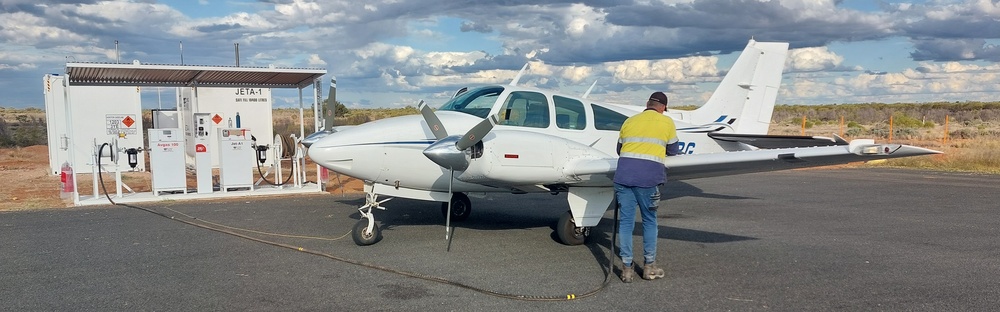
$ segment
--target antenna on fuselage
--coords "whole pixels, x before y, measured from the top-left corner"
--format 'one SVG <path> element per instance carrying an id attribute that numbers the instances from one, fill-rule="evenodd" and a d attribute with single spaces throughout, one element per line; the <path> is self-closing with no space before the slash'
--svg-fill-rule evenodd
<path id="1" fill-rule="evenodd" d="M 584 94 L 583 94 L 582 98 L 587 98 L 595 86 L 596 86 L 597 81 L 596 79 Z"/>
<path id="2" fill-rule="evenodd" d="M 516 86 L 519 81 L 528 67 L 528 65 L 531 63 L 526 63 L 521 69 L 511 82 L 510 85 L 512 86 Z"/>

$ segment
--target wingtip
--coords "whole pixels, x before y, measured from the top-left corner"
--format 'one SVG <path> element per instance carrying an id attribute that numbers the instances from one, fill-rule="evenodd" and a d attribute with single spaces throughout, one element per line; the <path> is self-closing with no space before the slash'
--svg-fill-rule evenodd
<path id="1" fill-rule="evenodd" d="M 936 150 L 920 147 L 908 145 L 900 145 L 900 148 L 893 153 L 894 154 L 905 156 L 916 156 L 925 155 L 944 154 L 944 152 Z"/>

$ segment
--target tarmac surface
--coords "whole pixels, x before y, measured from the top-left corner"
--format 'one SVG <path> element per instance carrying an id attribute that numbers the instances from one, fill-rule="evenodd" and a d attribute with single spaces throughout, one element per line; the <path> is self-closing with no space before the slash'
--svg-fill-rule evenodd
<path id="1" fill-rule="evenodd" d="M 360 195 L 313 195 L 293 197 L 232 199 L 224 201 L 173 201 L 136 205 L 176 219 L 122 206 L 107 206 L 0 213 L 0 311 L 42 310 L 106 311 L 129 310 L 281 310 L 468 311 L 487 310 L 555 311 L 586 310 L 747 311 L 778 310 L 989 311 L 1000 305 L 1000 176 L 885 169 L 826 169 L 789 171 L 670 182 L 664 188 L 667 199 L 660 209 L 659 263 L 666 269 L 666 279 L 622 284 L 618 278 L 617 256 L 609 285 L 601 288 L 608 268 L 613 212 L 609 211 L 583 247 L 558 244 L 552 229 L 561 214 L 568 210 L 564 194 L 497 195 L 473 199 L 472 217 L 457 226 L 449 249 L 439 204 L 399 199 L 384 203 L 388 210 L 375 212 L 385 239 L 372 246 L 356 247 L 349 234 L 364 198 Z M 178 219 L 217 228 L 232 227 L 228 231 L 287 245 L 289 249 L 189 225 Z M 263 232 L 329 238 L 280 237 Z M 550 301 L 514 300 L 504 296 L 546 299 Z M 637 258 L 641 253 L 641 235 L 636 234 Z"/>

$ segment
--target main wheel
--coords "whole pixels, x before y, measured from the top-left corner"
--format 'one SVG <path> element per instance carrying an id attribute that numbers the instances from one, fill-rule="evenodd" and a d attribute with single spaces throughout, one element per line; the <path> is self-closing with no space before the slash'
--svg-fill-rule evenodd
<path id="1" fill-rule="evenodd" d="M 571 212 L 568 211 L 560 217 L 556 227 L 556 233 L 561 242 L 567 245 L 580 245 L 584 243 L 586 239 L 586 233 L 585 228 L 576 226 Z"/>
<path id="2" fill-rule="evenodd" d="M 451 200 L 452 204 L 451 211 L 451 220 L 453 221 L 460 222 L 465 220 L 471 215 L 471 201 L 464 193 L 454 193 Z M 447 217 L 448 213 L 448 202 L 442 204 L 441 212 L 443 216 Z"/>
<path id="3" fill-rule="evenodd" d="M 366 246 L 374 244 L 378 242 L 382 239 L 381 232 L 377 224 L 374 224 L 373 228 L 370 232 L 366 230 L 368 225 L 368 219 L 363 218 L 354 225 L 352 232 L 352 237 L 355 243 L 360 246 Z"/>

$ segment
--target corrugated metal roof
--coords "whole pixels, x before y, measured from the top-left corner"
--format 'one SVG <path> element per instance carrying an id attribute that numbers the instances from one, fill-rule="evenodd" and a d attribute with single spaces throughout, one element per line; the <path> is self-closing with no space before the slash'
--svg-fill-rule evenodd
<path id="1" fill-rule="evenodd" d="M 304 88 L 326 73 L 326 69 L 258 67 L 181 65 L 94 63 L 66 63 L 66 72 L 69 77 L 69 84 L 73 86 L 147 86 L 170 87 L 249 87 L 272 88 Z"/>

